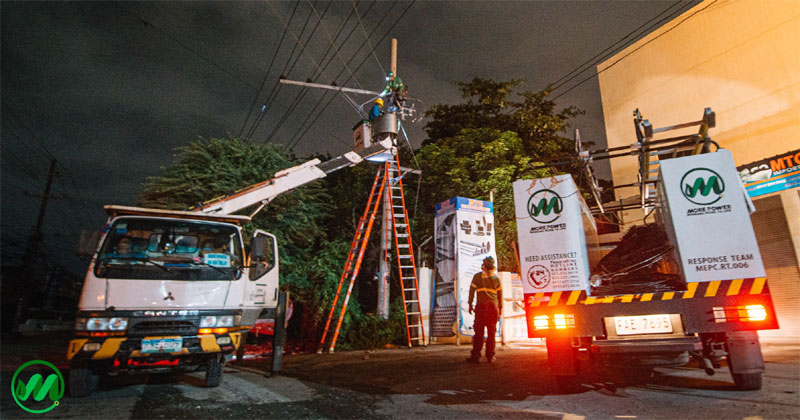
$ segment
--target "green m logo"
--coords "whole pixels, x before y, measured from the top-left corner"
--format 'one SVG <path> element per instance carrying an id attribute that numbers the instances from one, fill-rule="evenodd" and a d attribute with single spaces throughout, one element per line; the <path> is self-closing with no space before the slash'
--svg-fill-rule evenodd
<path id="1" fill-rule="evenodd" d="M 44 413 L 49 411 L 59 405 L 59 400 L 64 396 L 65 386 L 63 376 L 57 368 L 51 363 L 41 360 L 32 360 L 24 364 L 17 369 L 12 378 L 11 385 L 11 389 L 14 400 L 22 409 L 31 413 Z M 45 379 L 41 373 L 34 373 L 26 383 L 20 377 L 18 381 L 19 374 L 28 367 L 41 364 L 55 372 L 48 375 Z M 47 396 L 53 404 L 41 409 L 36 409 L 28 407 L 23 403 L 27 402 L 33 404 L 43 401 Z M 28 400 L 32 398 L 33 402 Z"/>
<path id="2" fill-rule="evenodd" d="M 558 219 L 563 209 L 563 203 L 561 197 L 554 191 L 547 189 L 542 189 L 530 196 L 527 205 L 529 216 L 535 221 L 545 224 L 550 223 Z"/>
<path id="3" fill-rule="evenodd" d="M 725 187 L 724 181 L 718 173 L 708 168 L 696 168 L 687 172 L 682 178 L 680 184 L 682 193 L 686 199 L 695 204 L 702 205 L 707 205 L 715 203 L 722 198 Z"/>

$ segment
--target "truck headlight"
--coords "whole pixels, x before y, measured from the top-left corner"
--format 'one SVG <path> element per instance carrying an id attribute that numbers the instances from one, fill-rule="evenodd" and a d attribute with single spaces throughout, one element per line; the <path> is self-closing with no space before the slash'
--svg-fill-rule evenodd
<path id="1" fill-rule="evenodd" d="M 203 316 L 202 318 L 201 316 L 200 327 L 203 328 L 207 328 L 214 327 L 216 323 L 217 318 L 214 316 Z"/>
<path id="2" fill-rule="evenodd" d="M 108 328 L 109 320 L 108 318 L 89 318 L 86 325 L 87 326 L 87 330 L 92 331 L 103 331 Z"/>
<path id="3" fill-rule="evenodd" d="M 112 318 L 87 318 L 80 318 L 76 319 L 75 328 L 76 330 L 85 331 L 85 330 L 92 331 L 122 331 L 126 329 L 128 324 L 128 318 L 122 317 L 116 317 Z"/>
<path id="4" fill-rule="evenodd" d="M 119 331 L 124 330 L 127 328 L 128 320 L 127 318 L 115 317 L 116 318 L 112 318 L 109 320 L 108 329 L 110 330 Z"/>
<path id="5" fill-rule="evenodd" d="M 233 315 L 225 315 L 227 316 L 222 316 L 218 317 L 216 324 L 217 327 L 233 327 L 234 317 Z"/>

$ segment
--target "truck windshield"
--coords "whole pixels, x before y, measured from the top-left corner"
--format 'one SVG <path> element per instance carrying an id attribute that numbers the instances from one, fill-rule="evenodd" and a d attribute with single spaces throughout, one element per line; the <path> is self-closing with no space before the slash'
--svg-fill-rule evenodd
<path id="1" fill-rule="evenodd" d="M 234 280 L 240 278 L 242 265 L 242 251 L 240 235 L 237 228 L 231 225 L 209 222 L 136 218 L 119 218 L 112 224 L 99 253 L 95 268 L 95 274 L 100 277 L 127 279 L 180 280 Z"/>

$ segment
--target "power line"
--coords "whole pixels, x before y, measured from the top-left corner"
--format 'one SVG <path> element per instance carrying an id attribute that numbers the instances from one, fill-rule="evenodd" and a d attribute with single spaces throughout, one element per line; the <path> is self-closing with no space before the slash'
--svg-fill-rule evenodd
<path id="1" fill-rule="evenodd" d="M 398 17 L 380 39 L 375 44 L 380 44 L 411 8 L 415 4 L 417 0 L 412 0 L 409 5 Z M 303 133 L 300 137 L 291 148 L 292 150 L 296 147 L 299 142 L 308 131 L 329 106 L 333 99 L 333 96 L 323 108 L 321 112 L 316 115 L 314 120 L 307 126 Z M 366 57 L 358 66 L 355 71 L 358 71 L 361 67 L 366 61 Z M 345 84 L 349 79 L 344 82 Z"/>
<path id="2" fill-rule="evenodd" d="M 275 8 L 270 3 L 266 3 L 270 6 L 270 9 L 284 27 L 286 32 L 291 34 L 295 38 L 295 43 L 281 72 L 282 75 L 286 73 L 287 69 L 292 61 L 295 52 L 300 45 L 300 41 L 305 33 L 306 29 L 311 17 L 311 10 L 306 17 L 306 20 L 301 29 L 300 38 L 290 29 L 290 22 L 285 24 Z M 254 122 L 246 135 L 247 138 L 251 138 L 258 127 L 265 117 L 264 110 L 271 110 L 273 104 L 282 87 L 278 80 L 276 81 L 265 103 L 262 107 L 262 112 Z M 304 47 L 294 61 L 290 70 L 292 70 L 302 54 Z"/>
<path id="3" fill-rule="evenodd" d="M 236 80 L 253 89 L 256 88 L 242 77 L 227 69 L 212 60 L 193 48 L 183 42 L 149 21 L 138 15 L 134 12 L 124 7 L 115 1 L 113 4 L 134 18 L 147 27 L 153 29 L 166 38 L 174 42 L 183 48 L 214 67 Z"/>
<path id="4" fill-rule="evenodd" d="M 599 76 L 600 73 L 604 72 L 614 66 L 621 61 L 645 46 L 658 39 L 662 36 L 668 33 L 682 24 L 682 23 L 715 4 L 719 0 L 715 0 L 710 3 L 701 9 L 696 11 L 679 22 L 677 24 L 651 39 L 618 59 L 602 70 L 586 78 L 562 93 L 551 99 L 554 101 L 567 93 L 568 93 L 589 80 Z"/>
<path id="5" fill-rule="evenodd" d="M 262 91 L 271 70 L 288 31 L 288 27 L 283 30 L 280 40 L 270 60 L 258 89 L 255 94 L 247 115 L 240 130 L 238 137 L 241 137 L 254 108 Z M 300 3 L 296 2 L 289 19 L 289 24 L 291 24 L 297 9 Z"/>
<path id="6" fill-rule="evenodd" d="M 356 2 L 354 0 L 350 0 L 353 6 L 353 10 L 357 19 L 358 25 L 361 29 L 368 43 L 373 56 L 375 58 L 376 62 L 381 70 L 382 74 L 386 74 L 386 72 L 375 52 L 375 49 L 370 41 L 362 22 L 361 18 L 358 13 Z"/>
<path id="7" fill-rule="evenodd" d="M 572 70 L 554 82 L 550 84 L 554 91 L 574 78 L 569 76 L 580 74 L 592 67 L 593 64 L 603 59 L 595 60 L 596 59 L 610 50 L 618 51 L 617 46 L 625 42 L 629 38 L 646 26 L 663 15 L 676 6 L 680 4 L 682 0 L 678 0 L 649 20 L 624 36 L 605 49 L 601 51 Z"/>
<path id="8" fill-rule="evenodd" d="M 304 89 L 301 93 L 297 95 L 291 106 L 286 111 L 276 126 L 267 137 L 265 142 L 269 142 L 276 133 L 279 128 L 292 112 L 300 103 L 307 93 L 308 89 Z M 305 47 L 311 39 L 322 22 L 322 17 L 318 15 L 319 18 L 306 42 L 302 47 L 301 52 L 306 52 Z M 319 63 L 316 62 L 310 54 L 306 53 L 312 61 L 312 62 L 318 70 L 321 75 L 325 76 L 324 70 Z M 326 15 L 332 2 L 329 2 L 322 16 Z M 296 59 L 289 71 L 296 65 L 298 60 Z M 312 5 L 312 12 L 316 12 L 316 10 Z M 312 69 L 312 75 L 315 73 Z"/>
<path id="9" fill-rule="evenodd" d="M 312 115 L 317 115 L 316 112 L 322 102 L 327 96 L 329 92 L 325 91 L 314 106 L 311 111 L 306 117 L 300 126 L 303 127 L 308 122 Z M 394 2 L 379 21 L 373 30 L 370 35 L 375 32 L 380 25 L 386 18 L 397 3 L 398 2 Z M 348 64 L 354 59 L 363 48 L 366 42 L 365 40 L 357 49 L 353 54 L 348 61 Z M 348 34 L 342 42 L 342 46 L 347 42 L 354 32 L 357 26 L 353 26 Z M 300 132 L 298 130 L 297 134 L 293 135 L 287 143 L 287 149 L 292 147 L 288 146 L 294 142 L 295 142 Z M 366 16 L 377 2 L 373 1 L 365 11 L 363 16 Z M 325 65 L 325 69 L 332 62 L 333 56 Z M 333 80 L 337 79 L 343 72 L 340 72 Z"/>

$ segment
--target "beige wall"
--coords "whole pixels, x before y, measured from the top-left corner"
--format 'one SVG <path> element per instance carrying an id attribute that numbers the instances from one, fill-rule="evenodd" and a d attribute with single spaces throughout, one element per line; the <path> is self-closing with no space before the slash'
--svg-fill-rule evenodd
<path id="1" fill-rule="evenodd" d="M 701 119 L 704 107 L 710 107 L 716 114 L 717 127 L 710 130 L 711 138 L 733 153 L 737 166 L 796 149 L 800 146 L 800 1 L 722 0 L 706 0 L 598 66 L 599 77 L 606 131 L 609 147 L 627 145 L 636 141 L 631 112 L 637 107 L 655 128 Z M 615 184 L 636 182 L 637 160 L 631 157 L 610 160 Z M 617 199 L 638 194 L 638 189 L 617 189 Z M 624 215 L 626 223 L 633 222 L 642 215 L 635 212 Z M 695 127 L 683 133 L 697 132 Z"/>

